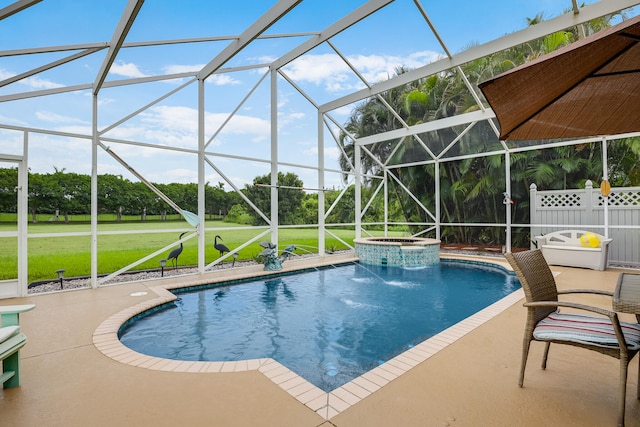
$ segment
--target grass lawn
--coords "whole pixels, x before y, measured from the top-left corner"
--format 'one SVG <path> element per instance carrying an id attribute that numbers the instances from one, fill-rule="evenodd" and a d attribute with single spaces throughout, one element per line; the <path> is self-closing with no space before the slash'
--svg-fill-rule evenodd
<path id="1" fill-rule="evenodd" d="M 29 272 L 29 282 L 57 278 L 56 269 L 66 269 L 65 277 L 90 276 L 91 252 L 91 236 L 47 236 L 53 233 L 90 233 L 90 224 L 45 223 L 29 224 L 29 235 L 47 234 L 46 238 L 33 236 L 28 240 Z M 98 235 L 98 274 L 107 274 L 115 271 L 164 247 L 176 242 L 181 232 L 194 230 L 183 220 L 173 222 L 131 222 L 98 224 L 99 232 L 127 233 Z M 215 235 L 220 235 L 224 244 L 232 250 L 263 232 L 265 228 L 235 229 L 241 225 L 217 221 L 206 221 L 206 228 L 216 228 L 206 232 L 206 242 L 205 263 L 211 263 L 220 255 L 213 245 Z M 297 228 L 295 229 L 280 229 L 279 234 L 279 244 L 281 249 L 290 244 L 295 244 L 298 248 L 296 253 L 317 252 L 317 228 Z M 0 237 L 0 280 L 17 278 L 17 237 Z M 184 249 L 179 258 L 179 265 L 197 265 L 197 236 L 184 243 Z M 238 259 L 254 259 L 263 249 L 257 242 L 269 240 L 271 235 L 267 234 L 240 251 Z M 173 246 L 157 256 L 134 268 L 136 270 L 159 268 L 159 259 L 165 259 Z M 325 237 L 327 250 L 338 250 L 347 248 L 341 242 L 327 234 Z M 351 245 L 354 237 L 354 231 L 333 229 L 331 231 Z M 16 224 L 0 224 L 0 233 L 16 231 Z M 389 234 L 395 236 L 407 235 L 397 231 Z M 377 236 L 383 232 L 375 232 Z"/>

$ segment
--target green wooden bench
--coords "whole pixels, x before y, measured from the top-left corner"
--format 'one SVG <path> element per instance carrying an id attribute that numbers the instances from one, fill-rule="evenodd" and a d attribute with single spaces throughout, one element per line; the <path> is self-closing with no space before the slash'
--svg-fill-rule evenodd
<path id="1" fill-rule="evenodd" d="M 2 369 L 0 373 L 0 385 L 4 388 L 20 386 L 21 382 L 20 377 L 20 358 L 19 351 L 27 343 L 27 337 L 19 331 L 19 314 L 31 310 L 36 306 L 32 303 L 27 305 L 0 306 L 0 362 L 2 365 Z"/>

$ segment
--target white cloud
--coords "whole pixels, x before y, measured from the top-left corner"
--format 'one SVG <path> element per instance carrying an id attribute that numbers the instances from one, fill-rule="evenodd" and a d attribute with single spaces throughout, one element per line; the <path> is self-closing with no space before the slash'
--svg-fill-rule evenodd
<path id="1" fill-rule="evenodd" d="M 57 126 L 55 130 L 61 132 L 90 136 L 92 133 L 92 127 L 89 125 L 84 126 L 80 125 L 60 125 L 62 126 Z"/>
<path id="2" fill-rule="evenodd" d="M 175 65 L 170 65 L 163 68 L 163 71 L 168 74 L 193 73 L 198 72 L 206 65 L 204 64 L 187 65 L 173 64 Z M 208 77 L 206 81 L 207 83 L 211 83 L 218 86 L 233 85 L 239 85 L 243 83 L 239 80 L 233 78 L 231 74 L 224 74 L 214 74 Z"/>
<path id="3" fill-rule="evenodd" d="M 164 130 L 167 129 L 178 131 L 197 132 L 197 110 L 189 107 L 179 106 L 158 106 L 153 107 L 142 114 L 145 123 L 153 125 L 153 128 Z"/>
<path id="4" fill-rule="evenodd" d="M 65 85 L 57 83 L 44 79 L 34 76 L 35 77 L 30 77 L 23 80 L 21 82 L 34 89 L 52 89 L 62 87 L 66 86 Z"/>
<path id="5" fill-rule="evenodd" d="M 197 72 L 203 68 L 204 64 L 189 65 L 183 64 L 174 64 L 166 66 L 162 70 L 167 74 L 177 74 L 184 73 Z"/>
<path id="6" fill-rule="evenodd" d="M 295 81 L 304 81 L 313 83 L 317 85 L 323 84 L 331 86 L 337 83 L 343 82 L 348 79 L 348 74 L 353 72 L 348 67 L 337 54 L 323 54 L 321 55 L 306 55 L 296 59 L 292 63 L 285 67 L 285 71 L 290 78 Z"/>
<path id="7" fill-rule="evenodd" d="M 130 63 L 126 63 L 122 61 L 117 61 L 113 63 L 109 71 L 110 74 L 114 74 L 130 78 L 146 77 L 147 75 L 140 71 L 136 64 Z"/>
<path id="8" fill-rule="evenodd" d="M 90 126 L 90 123 L 75 117 L 66 116 L 48 111 L 36 111 L 36 117 L 40 120 L 55 123 L 77 123 L 86 124 Z"/>
<path id="9" fill-rule="evenodd" d="M 205 80 L 209 83 L 212 83 L 218 86 L 229 85 L 238 85 L 242 82 L 233 78 L 227 74 L 213 74 Z"/>
<path id="10" fill-rule="evenodd" d="M 65 137 L 43 134 L 31 133 L 29 139 L 29 167 L 32 172 L 43 173 L 49 173 L 54 171 L 54 167 L 60 169 L 64 169 L 69 172 L 84 173 L 90 173 L 91 163 L 91 140 L 87 139 Z"/>
<path id="11" fill-rule="evenodd" d="M 168 182 L 184 183 L 188 183 L 197 182 L 197 170 L 182 168 L 178 168 L 174 169 L 170 169 L 163 172 L 161 177 Z"/>
<path id="12" fill-rule="evenodd" d="M 16 155 L 21 156 L 23 153 L 23 141 L 24 137 L 22 132 L 5 130 L 6 129 L 0 129 L 0 141 L 3 141 L 0 145 L 0 153 Z M 0 121 L 4 121 L 4 117 L 0 115 Z"/>
<path id="13" fill-rule="evenodd" d="M 120 127 L 109 132 L 109 136 L 128 138 L 134 138 L 144 136 L 145 140 L 183 147 L 195 148 L 197 143 L 198 119 L 197 110 L 189 107 L 179 106 L 156 106 L 141 114 L 144 128 L 131 127 Z M 270 133 L 270 125 L 269 121 L 255 117 L 235 114 L 220 133 L 218 137 L 228 139 L 232 136 L 248 136 L 250 141 L 261 141 L 267 139 Z M 228 118 L 228 114 L 216 113 L 205 113 L 205 126 L 207 130 L 207 135 L 213 134 L 224 122 Z"/>
<path id="14" fill-rule="evenodd" d="M 214 173 L 205 174 L 204 181 L 209 183 L 210 187 L 211 186 L 217 187 L 218 182 L 225 182 L 225 186 L 227 184 L 226 183 L 222 177 L 217 173 L 213 172 Z M 197 180 L 197 175 L 196 177 L 196 182 Z M 226 188 L 230 189 L 228 186 Z"/>
<path id="15" fill-rule="evenodd" d="M 332 111 L 331 112 L 332 115 L 340 117 L 349 118 L 354 108 L 352 105 L 347 105 L 342 107 L 341 107 Z"/>
<path id="16" fill-rule="evenodd" d="M 125 124 L 112 129 L 107 132 L 105 136 L 122 139 L 129 140 L 135 139 L 139 137 L 144 134 L 145 130 L 144 128 Z"/>
<path id="17" fill-rule="evenodd" d="M 197 110 L 189 107 L 181 106 L 155 106 L 140 114 L 138 118 L 110 130 L 103 136 L 108 137 L 183 148 L 197 149 L 198 131 L 198 117 Z M 225 143 L 237 143 L 239 136 L 244 141 L 257 142 L 268 140 L 270 133 L 270 121 L 246 115 L 236 114 L 229 121 L 218 135 L 212 145 L 221 145 Z M 228 114 L 222 113 L 205 113 L 206 136 L 207 140 L 228 118 Z M 82 126 L 82 121 L 63 123 L 63 116 L 56 122 L 61 124 L 55 130 L 88 135 L 92 134 L 90 126 Z M 144 156 L 153 154 L 153 149 L 139 153 Z M 46 117 L 52 122 L 56 119 L 52 114 Z"/>
<path id="18" fill-rule="evenodd" d="M 253 185 L 253 178 L 257 176 L 267 175 L 268 171 L 260 171 L 256 169 L 252 169 L 254 172 L 254 174 L 240 177 L 241 176 L 228 176 L 229 180 L 237 187 L 235 188 L 242 189 L 246 186 Z M 233 188 L 225 181 L 221 179 L 215 181 L 210 181 L 210 183 L 224 182 L 225 184 L 224 189 L 227 191 L 231 191 Z"/>
<path id="19" fill-rule="evenodd" d="M 36 90 L 47 89 L 52 89 L 54 88 L 63 87 L 64 85 L 47 80 L 36 76 L 29 77 L 20 80 L 15 84 L 20 84 Z M 15 76 L 16 74 L 8 71 L 4 69 L 0 69 L 0 80 L 4 80 Z"/>
<path id="20" fill-rule="evenodd" d="M 10 117 L 2 115 L 0 115 L 0 123 L 9 124 L 20 126 L 26 126 L 29 124 L 28 123 L 24 121 L 14 117 Z"/>
<path id="21" fill-rule="evenodd" d="M 295 60 L 285 68 L 285 73 L 295 81 L 312 83 L 319 86 L 323 85 L 326 91 L 335 92 L 361 89 L 365 85 L 337 54 L 323 54 L 321 55 L 305 55 Z M 348 57 L 349 62 L 359 71 L 369 84 L 374 84 L 381 81 L 386 80 L 394 75 L 397 68 L 402 66 L 411 69 L 426 65 L 441 57 L 439 53 L 428 51 L 420 51 L 405 57 L 397 56 L 369 55 L 360 55 Z"/>
<path id="22" fill-rule="evenodd" d="M 253 141 L 257 141 L 266 139 L 270 136 L 271 126 L 270 121 L 255 117 L 235 114 L 222 131 L 221 134 L 232 135 L 254 135 Z M 227 114 L 216 114 L 208 113 L 206 116 L 206 128 L 211 131 L 218 128 L 228 116 Z"/>
<path id="23" fill-rule="evenodd" d="M 302 112 L 296 112 L 290 113 L 278 112 L 278 128 L 281 130 L 288 127 L 292 123 L 297 124 L 301 123 L 306 118 L 306 114 Z"/>
<path id="24" fill-rule="evenodd" d="M 340 149 L 336 147 L 325 147 L 324 152 L 326 157 L 328 157 L 336 161 L 338 161 L 340 157 L 341 153 Z"/>
<path id="25" fill-rule="evenodd" d="M 333 160 L 338 161 L 340 157 L 341 151 L 336 147 L 324 147 L 324 156 Z M 318 155 L 318 151 L 317 147 L 313 147 L 304 151 L 305 155 L 316 157 Z"/>
<path id="26" fill-rule="evenodd" d="M 15 76 L 15 73 L 11 73 L 3 69 L 0 69 L 0 80 L 4 80 L 12 77 Z"/>
<path id="27" fill-rule="evenodd" d="M 275 60 L 279 58 L 275 56 L 263 55 L 265 56 L 260 56 L 250 59 L 253 59 L 257 61 L 257 63 L 262 64 L 269 64 L 275 61 Z"/>
<path id="28" fill-rule="evenodd" d="M 105 136 L 146 143 L 196 149 L 198 136 L 198 118 L 197 109 L 184 106 L 156 105 L 146 110 L 138 116 L 111 130 Z M 344 62 L 335 54 L 322 55 L 306 55 L 299 58 L 286 67 L 285 73 L 306 91 L 310 84 L 331 91 L 351 91 L 365 86 Z M 170 160 L 163 159 L 165 150 L 121 144 L 112 144 L 115 151 L 124 158 L 131 161 L 154 182 L 196 182 L 197 169 L 188 167 L 194 154 L 172 152 L 167 156 Z M 242 114 L 235 114 L 221 131 L 212 145 L 224 146 L 220 151 L 230 150 L 234 153 L 261 158 L 264 150 L 268 154 L 268 144 L 253 145 L 249 142 L 269 141 L 271 129 L 269 120 L 251 115 L 248 109 L 261 110 L 260 104 L 243 106 Z M 393 75 L 397 67 L 417 68 L 433 61 L 438 55 L 432 52 L 420 52 L 405 56 L 359 55 L 348 58 L 371 85 Z M 278 101 L 280 105 L 278 126 L 283 129 L 280 137 L 283 148 L 288 144 L 301 144 L 300 136 L 292 132 L 309 120 L 316 121 L 310 113 L 293 105 L 298 98 L 284 95 L 280 91 Z M 71 117 L 72 113 L 68 111 L 51 112 L 41 105 L 42 110 L 33 110 L 40 121 L 52 123 L 58 130 L 88 135 L 92 131 L 88 121 Z M 252 177 L 269 173 L 269 164 L 256 163 L 250 167 L 231 167 L 222 171 L 236 183 L 250 183 Z M 53 157 L 59 153 L 61 160 L 53 164 L 71 170 L 74 165 L 68 155 L 70 146 L 60 146 L 59 139 L 55 145 L 41 144 L 52 151 L 43 152 L 42 157 Z M 228 113 L 206 112 L 205 125 L 207 140 L 229 118 Z M 111 73 L 129 77 L 145 77 L 136 64 L 121 62 L 112 65 Z M 214 85 L 236 85 L 242 83 L 234 73 L 213 74 L 207 81 Z M 317 156 L 317 149 L 314 142 L 310 147 L 306 144 L 298 145 L 295 153 L 282 153 L 282 159 L 293 161 L 288 156 Z M 122 174 L 122 168 L 101 151 L 100 158 L 100 172 L 115 171 Z M 20 82 L 35 88 L 61 87 L 54 82 L 31 77 Z M 203 66 L 196 65 L 170 65 L 162 71 L 169 73 L 196 72 Z M 336 147 L 326 146 L 324 158 L 338 160 L 340 152 Z M 70 151 L 77 153 L 88 149 L 87 140 L 76 139 L 77 147 Z M 331 113 L 339 117 L 350 115 L 352 106 L 346 106 Z M 223 180 L 212 171 L 209 182 L 216 183 Z M 0 79 L 12 76 L 5 70 L 0 69 Z M 101 97 L 99 102 L 110 103 L 114 99 Z M 0 122 L 11 122 L 6 118 L 0 117 Z M 295 125 L 284 129 L 285 125 Z M 83 160 L 86 165 L 86 155 Z"/>

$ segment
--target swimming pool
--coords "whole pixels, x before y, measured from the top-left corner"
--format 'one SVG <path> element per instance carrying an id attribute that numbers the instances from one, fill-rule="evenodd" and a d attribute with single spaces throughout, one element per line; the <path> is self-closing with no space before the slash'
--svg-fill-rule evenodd
<path id="1" fill-rule="evenodd" d="M 260 358 L 273 358 L 326 392 L 334 389 L 516 290 L 520 285 L 514 276 L 495 268 L 466 264 L 444 262 L 438 265 L 419 268 L 384 267 L 358 264 L 322 269 L 229 286 L 219 285 L 202 291 L 181 293 L 176 301 L 165 309 L 141 316 L 123 325 L 119 334 L 122 343 L 135 351 L 153 356 L 180 360 L 227 361 Z"/>

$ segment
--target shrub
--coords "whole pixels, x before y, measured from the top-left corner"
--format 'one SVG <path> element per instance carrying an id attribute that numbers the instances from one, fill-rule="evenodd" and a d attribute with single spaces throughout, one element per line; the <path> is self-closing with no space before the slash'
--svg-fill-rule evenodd
<path id="1" fill-rule="evenodd" d="M 252 223 L 253 218 L 242 205 L 237 204 L 232 206 L 227 215 L 223 220 L 223 222 L 227 222 L 248 225 Z"/>

